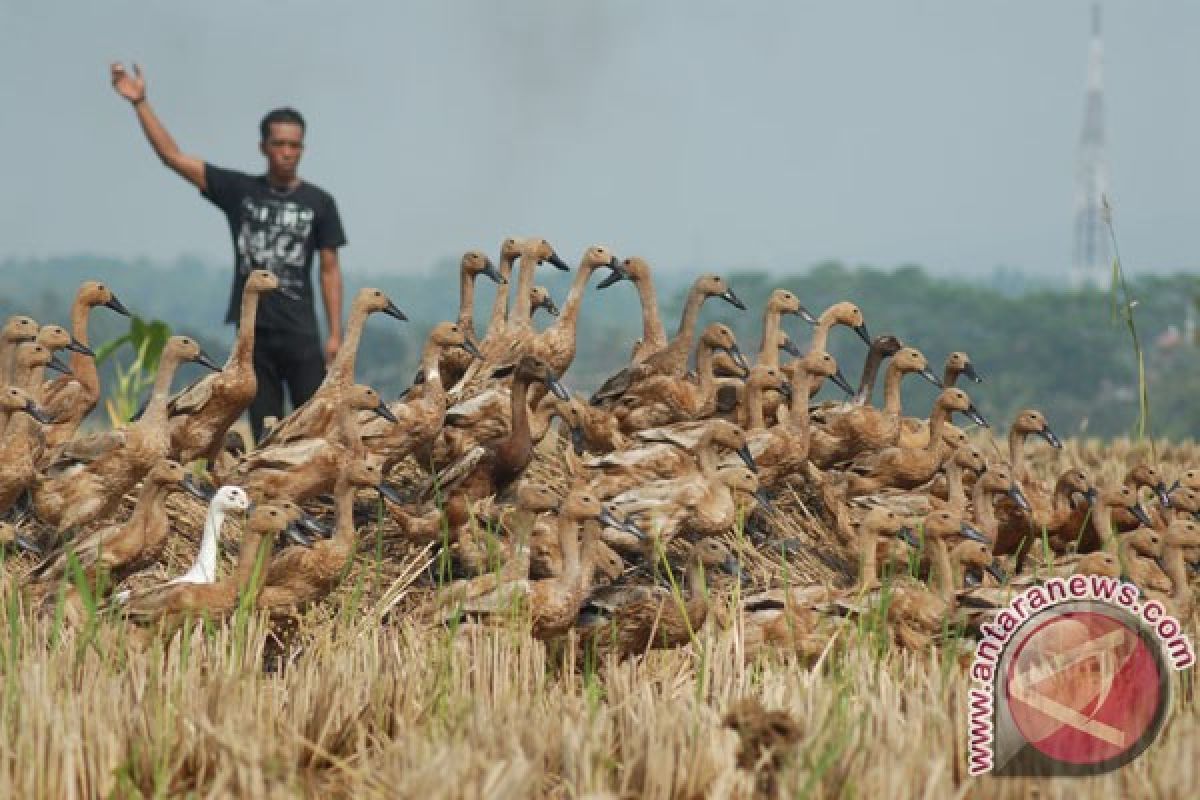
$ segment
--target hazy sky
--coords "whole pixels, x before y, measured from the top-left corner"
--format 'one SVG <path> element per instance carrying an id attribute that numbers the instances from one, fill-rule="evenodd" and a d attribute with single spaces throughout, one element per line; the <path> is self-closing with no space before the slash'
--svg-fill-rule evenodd
<path id="1" fill-rule="evenodd" d="M 221 214 L 154 159 L 129 108 L 108 86 L 107 63 L 114 59 L 138 60 L 148 73 L 150 99 L 184 150 L 221 165 L 258 171 L 257 122 L 267 108 L 292 103 L 309 118 L 309 136 L 302 174 L 336 195 L 350 240 L 343 262 L 355 271 L 424 271 L 436 260 L 475 246 L 495 251 L 505 235 L 545 235 L 572 261 L 590 243 L 603 242 L 667 268 L 800 267 L 828 257 L 883 266 L 916 262 L 942 273 L 985 272 L 1000 264 L 1026 270 L 1062 270 L 1069 261 L 1076 147 L 1081 121 L 1090 19 L 1086 0 L 868 0 L 755 2 L 526 0 L 455 2 L 75 2 L 0 0 L 0 255 L 59 255 L 86 251 L 169 260 L 184 252 L 221 263 L 232 258 Z M 1167 271 L 1199 265 L 1197 188 L 1200 184 L 1200 3 L 1189 0 L 1105 4 L 1107 119 L 1117 230 L 1127 266 Z"/>

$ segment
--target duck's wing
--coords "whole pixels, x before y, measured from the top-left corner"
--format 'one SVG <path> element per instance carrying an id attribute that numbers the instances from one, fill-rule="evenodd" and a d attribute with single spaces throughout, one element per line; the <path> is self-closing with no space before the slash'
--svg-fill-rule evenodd
<path id="1" fill-rule="evenodd" d="M 209 373 L 183 389 L 168 400 L 168 414 L 172 416 L 193 414 L 202 410 L 211 398 L 213 389 L 219 373 Z"/>
<path id="2" fill-rule="evenodd" d="M 255 451 L 243 457 L 239 463 L 238 472 L 242 474 L 248 474 L 260 469 L 292 469 L 308 463 L 326 448 L 332 446 L 326 439 L 304 439 L 287 444 L 278 444 Z"/>
<path id="3" fill-rule="evenodd" d="M 477 615 L 491 615 L 511 613 L 525 603 L 533 592 L 533 581 L 525 579 L 510 582 L 502 585 L 490 592 L 479 596 L 467 599 L 460 607 L 462 613 L 468 616 Z"/>
<path id="4" fill-rule="evenodd" d="M 99 561 L 104 551 L 104 544 L 110 537 L 121 530 L 121 526 L 106 526 L 67 543 L 48 555 L 30 570 L 29 577 L 38 581 L 59 580 L 67 575 L 70 560 L 72 553 L 81 570 L 87 570 Z"/>
<path id="5" fill-rule="evenodd" d="M 126 444 L 128 433 L 127 429 L 118 429 L 76 438 L 69 441 L 61 447 L 51 462 L 47 470 L 47 475 L 53 475 L 74 465 L 90 463 L 107 454 L 120 449 Z"/>
<path id="6" fill-rule="evenodd" d="M 624 608 L 640 604 L 656 604 L 669 596 L 669 592 L 658 586 L 636 585 L 611 585 L 594 589 L 589 595 L 580 612 L 580 625 L 594 624 L 599 621 L 609 619 Z"/>
<path id="7" fill-rule="evenodd" d="M 259 447 L 277 443 L 284 444 L 300 439 L 322 435 L 334 425 L 336 412 L 335 404 L 330 397 L 317 394 L 282 420 L 273 428 L 264 435 L 262 441 L 258 443 Z"/>
<path id="8" fill-rule="evenodd" d="M 473 473 L 478 466 L 483 462 L 488 453 L 488 449 L 481 445 L 476 445 L 460 458 L 439 472 L 435 476 L 424 483 L 420 489 L 419 496 L 422 500 L 427 500 L 433 496 L 435 489 L 443 494 L 454 489 Z"/>
<path id="9" fill-rule="evenodd" d="M 488 419 L 500 416 L 507 417 L 511 404 L 511 390 L 507 387 L 491 387 L 472 397 L 456 404 L 447 409 L 445 417 L 445 424 L 457 427 L 471 427 Z"/>
<path id="10" fill-rule="evenodd" d="M 633 436 L 637 439 L 648 442 L 657 442 L 670 444 L 685 449 L 694 449 L 709 426 L 709 421 L 690 421 L 670 425 L 650 428 L 635 432 Z"/>

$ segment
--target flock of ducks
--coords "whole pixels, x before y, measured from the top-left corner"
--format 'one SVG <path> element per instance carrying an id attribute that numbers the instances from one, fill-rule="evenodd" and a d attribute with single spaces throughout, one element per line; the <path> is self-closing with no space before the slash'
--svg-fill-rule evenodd
<path id="1" fill-rule="evenodd" d="M 789 558 L 805 547 L 854 553 L 854 585 L 790 585 L 781 575 L 732 595 L 749 653 L 768 645 L 819 654 L 848 618 L 880 610 L 896 643 L 920 649 L 1004 603 L 1011 592 L 1056 573 L 1086 572 L 1130 579 L 1182 619 L 1193 614 L 1192 566 L 1200 560 L 1200 471 L 1189 470 L 1172 482 L 1152 465 L 1137 465 L 1119 486 L 1099 486 L 1074 467 L 1048 485 L 1036 479 L 1024 459 L 1028 436 L 1062 447 L 1041 412 L 1022 410 L 1009 431 L 1007 453 L 988 457 L 955 422 L 988 427 L 959 380 L 983 381 L 965 352 L 950 353 L 939 377 L 921 352 L 888 333 L 872 338 L 858 306 L 840 301 L 814 316 L 788 289 L 770 293 L 757 352 L 748 357 L 726 324 L 699 325 L 700 310 L 710 299 L 747 310 L 725 278 L 707 273 L 694 281 L 673 336 L 663 326 L 649 264 L 594 245 L 584 252 L 561 310 L 534 278 L 543 265 L 570 270 L 545 239 L 505 239 L 497 262 L 474 250 L 461 259 L 459 316 L 430 330 L 412 386 L 390 403 L 354 379 L 358 344 L 371 314 L 407 319 L 382 290 L 363 288 L 353 299 L 343 345 L 314 396 L 245 449 L 229 431 L 256 394 L 252 357 L 258 300 L 280 286 L 270 271 L 255 271 L 246 282 L 236 343 L 223 368 L 182 335 L 167 341 L 149 398 L 135 420 L 118 430 L 81 434 L 80 426 L 101 395 L 87 328 L 93 308 L 129 314 L 107 285 L 83 283 L 71 308 L 71 331 L 14 315 L 0 333 L 0 545 L 14 553 L 5 567 L 29 602 L 78 620 L 87 600 L 150 628 L 174 631 L 199 616 L 220 617 L 244 603 L 284 619 L 326 598 L 347 572 L 364 530 L 362 492 L 377 492 L 401 539 L 437 548 L 438 619 L 452 626 L 488 626 L 525 610 L 533 637 L 549 641 L 575 629 L 580 642 L 626 657 L 691 642 L 714 608 L 709 584 L 745 582 L 742 556 L 751 548 Z M 598 290 L 631 283 L 642 306 L 642 331 L 625 366 L 589 397 L 570 393 L 561 381 L 574 360 L 578 318 L 594 271 L 603 274 Z M 181 490 L 203 498 L 209 505 L 194 565 L 161 585 L 128 585 L 129 578 L 161 562 L 173 532 L 164 499 Z M 829 528 L 826 543 L 780 538 L 775 503 L 790 489 L 813 499 Z M 563 435 L 564 485 L 554 486 L 529 474 L 556 419 Z M 866 347 L 859 385 L 851 385 L 825 346 L 841 327 Z M 902 404 L 902 385 L 911 376 L 933 383 L 940 391 L 924 417 Z M 484 328 L 477 330 L 474 285 L 482 275 L 500 286 Z M 206 376 L 172 393 L 173 374 L 186 361 L 207 367 Z M 784 328 L 784 317 L 797 317 L 813 331 L 806 350 Z M 237 546 L 234 572 L 218 576 L 219 550 Z M 244 517 L 237 544 L 221 539 L 229 517 Z M 389 479 L 414 465 L 421 477 L 400 487 Z M 839 400 L 814 400 L 827 381 L 846 395 Z M 137 491 L 129 518 L 114 519 L 125 495 Z M 873 388 L 883 369 L 883 404 L 873 405 Z M 554 317 L 541 331 L 532 323 L 539 310 Z"/>

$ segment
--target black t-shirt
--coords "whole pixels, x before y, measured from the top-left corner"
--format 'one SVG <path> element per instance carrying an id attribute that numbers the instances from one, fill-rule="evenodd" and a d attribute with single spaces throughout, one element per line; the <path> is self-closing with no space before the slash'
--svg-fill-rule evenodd
<path id="1" fill-rule="evenodd" d="M 254 176 L 205 163 L 206 192 L 204 196 L 223 211 L 228 221 L 235 251 L 235 273 L 226 319 L 226 323 L 237 323 L 242 293 L 248 273 L 255 269 L 268 269 L 278 277 L 281 288 L 291 291 L 293 299 L 278 291 L 261 296 L 255 328 L 317 335 L 312 274 L 313 254 L 316 250 L 341 247 L 347 243 L 333 197 L 322 189 L 303 181 L 291 190 L 278 190 L 270 186 L 264 175 Z"/>

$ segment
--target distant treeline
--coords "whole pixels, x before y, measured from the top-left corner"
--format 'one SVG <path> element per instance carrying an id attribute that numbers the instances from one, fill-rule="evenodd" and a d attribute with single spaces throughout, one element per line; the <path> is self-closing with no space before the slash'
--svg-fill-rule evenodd
<path id="1" fill-rule="evenodd" d="M 1131 433 L 1138 418 L 1137 362 L 1127 326 L 1114 312 L 1113 298 L 1107 290 L 1025 289 L 981 284 L 930 276 L 918 267 L 883 270 L 826 263 L 792 276 L 730 269 L 723 272 L 751 311 L 739 312 L 718 300 L 707 304 L 701 321 L 719 320 L 732 325 L 747 352 L 758 350 L 763 299 L 777 286 L 793 290 L 814 313 L 837 300 L 851 299 L 862 308 L 872 335 L 890 332 L 923 351 L 937 372 L 949 350 L 967 350 L 986 382 L 966 387 L 984 414 L 1004 428 L 1017 408 L 1040 407 L 1059 432 L 1107 436 Z M 216 359 L 225 358 L 234 329 L 220 324 L 229 293 L 229 273 L 186 258 L 168 266 L 79 256 L 52 260 L 11 260 L 0 263 L 0 316 L 23 312 L 43 321 L 66 323 L 76 285 L 89 278 L 107 281 L 130 309 L 145 318 L 166 320 L 176 331 L 196 336 Z M 1200 283 L 1196 276 L 1141 277 L 1131 282 L 1135 322 L 1141 335 L 1151 404 L 1150 429 L 1155 436 L 1200 437 L 1200 347 L 1164 334 L 1173 325 L 1182 333 L 1189 304 L 1194 308 Z M 358 360 L 359 378 L 392 397 L 407 385 L 415 371 L 421 340 L 433 323 L 457 315 L 457 262 L 447 260 L 423 276 L 347 276 L 347 305 L 355 290 L 368 283 L 384 289 L 412 320 L 402 324 L 382 316 L 369 320 Z M 578 355 L 566 381 L 572 388 L 588 392 L 624 363 L 641 330 L 636 291 L 628 282 L 597 292 L 594 279 L 581 313 Z M 664 274 L 656 281 L 668 332 L 674 332 L 690 276 Z M 856 380 L 866 348 L 851 331 L 835 329 L 829 347 L 851 381 Z M 93 341 L 98 343 L 123 333 L 125 320 L 102 309 L 93 314 Z M 905 408 L 924 416 L 933 396 L 932 386 L 913 380 L 906 385 Z M 572 276 L 549 270 L 539 278 L 561 305 Z M 494 294 L 489 283 L 481 279 L 477 296 L 477 318 L 485 318 Z M 809 337 L 807 325 L 788 317 L 785 326 L 802 347 Z"/>

